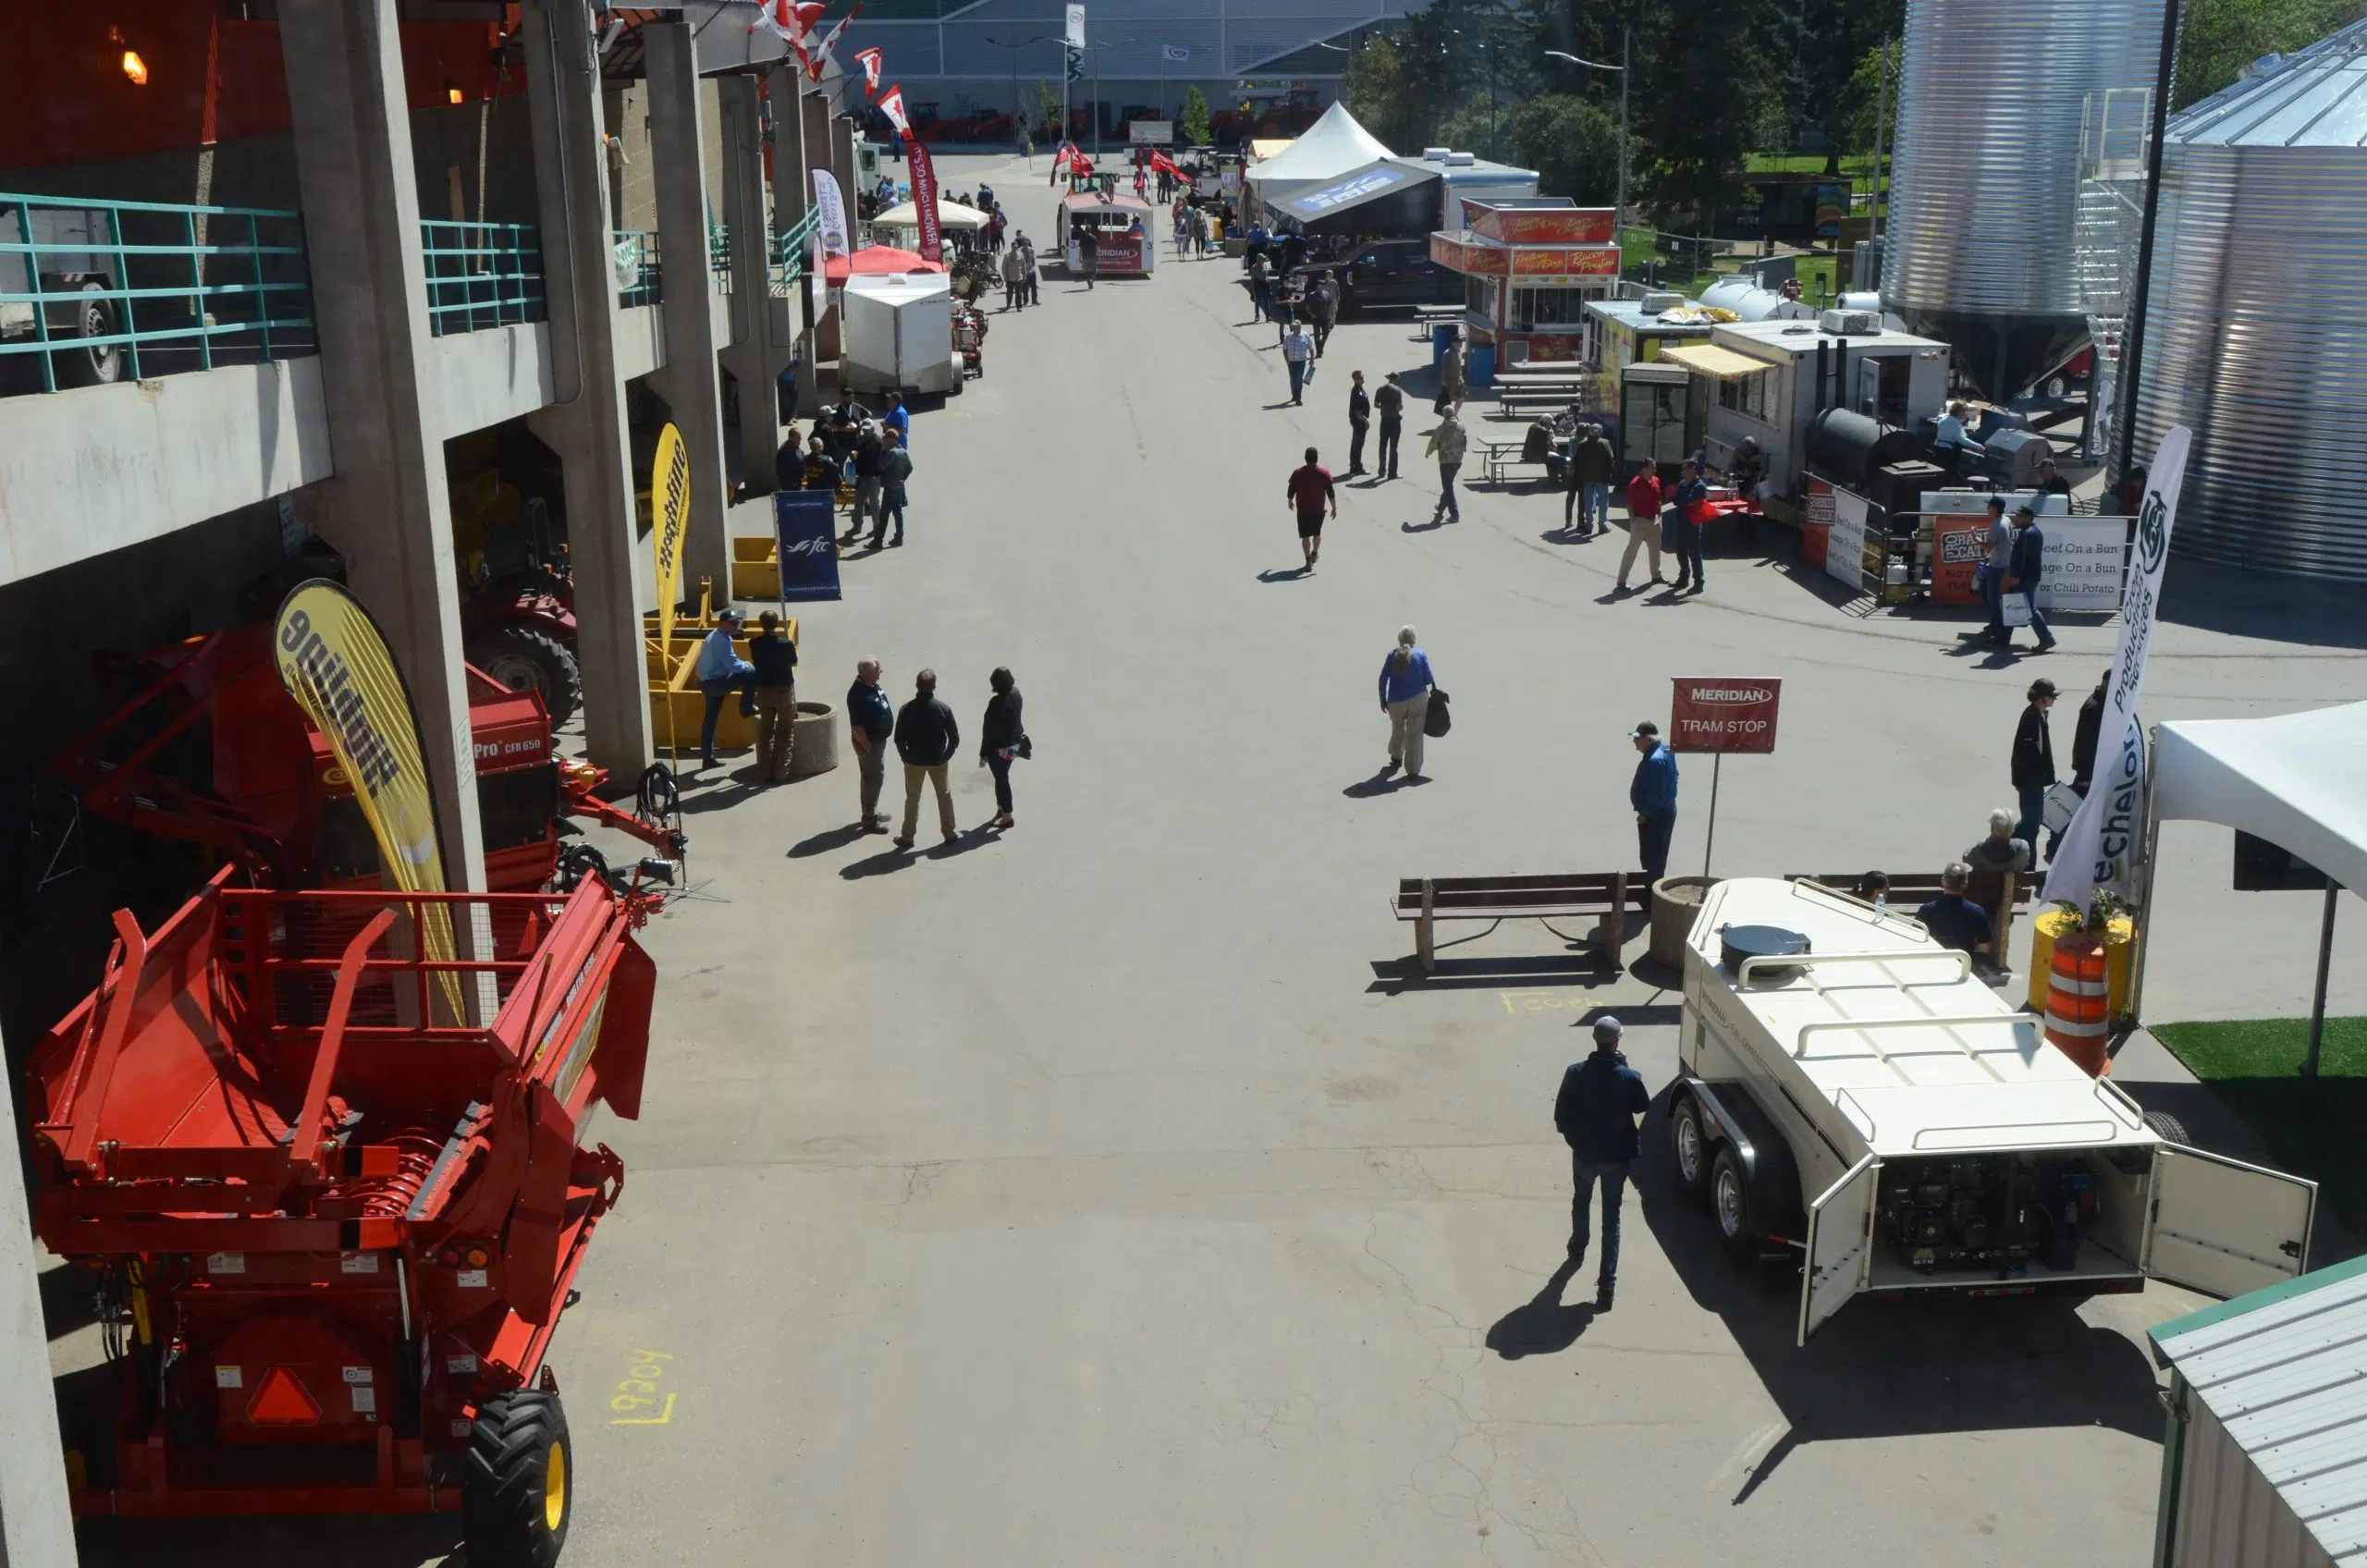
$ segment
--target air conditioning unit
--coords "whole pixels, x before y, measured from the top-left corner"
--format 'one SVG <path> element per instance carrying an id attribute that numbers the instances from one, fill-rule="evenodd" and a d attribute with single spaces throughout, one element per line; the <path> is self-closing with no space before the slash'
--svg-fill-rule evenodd
<path id="1" fill-rule="evenodd" d="M 1835 336 L 1860 335 L 1875 335 L 1883 331 L 1880 312 L 1827 309 L 1819 316 L 1819 330 Z"/>
<path id="2" fill-rule="evenodd" d="M 1445 162 L 1450 154 L 1452 149 L 1442 146 L 1424 147 L 1421 155 L 1422 162 Z"/>
<path id="3" fill-rule="evenodd" d="M 1466 152 L 1450 152 L 1443 160 L 1449 166 L 1472 166 L 1478 162 L 1476 153 Z"/>
<path id="4" fill-rule="evenodd" d="M 1642 312 L 1647 315 L 1657 315 L 1662 312 L 1678 308 L 1685 303 L 1684 296 L 1679 293 L 1670 291 L 1646 292 L 1641 298 L 1640 306 Z"/>

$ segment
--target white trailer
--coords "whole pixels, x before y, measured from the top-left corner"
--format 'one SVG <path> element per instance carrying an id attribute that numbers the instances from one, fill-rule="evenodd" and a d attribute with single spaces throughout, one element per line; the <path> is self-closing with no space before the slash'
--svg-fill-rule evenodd
<path id="1" fill-rule="evenodd" d="M 840 300 L 843 337 L 840 382 L 848 391 L 960 394 L 963 378 L 954 360 L 951 338 L 951 299 L 949 276 L 938 272 L 854 276 L 845 284 Z"/>
<path id="2" fill-rule="evenodd" d="M 1747 1259 L 1781 1247 L 1800 1256 L 1799 1343 L 1855 1296 L 2090 1294 L 2139 1290 L 2149 1276 L 2226 1297 L 2292 1278 L 2306 1268 L 2315 1183 L 2181 1145 L 2110 1080 L 2093 1080 L 2044 1040 L 2042 1020 L 2016 1011 L 1972 974 L 1968 957 L 1937 944 L 1919 923 L 1807 884 L 1739 878 L 1711 888 L 1687 941 L 1679 1077 L 1669 1104 L 1669 1135 L 1679 1184 L 1707 1198 L 1728 1250 Z"/>

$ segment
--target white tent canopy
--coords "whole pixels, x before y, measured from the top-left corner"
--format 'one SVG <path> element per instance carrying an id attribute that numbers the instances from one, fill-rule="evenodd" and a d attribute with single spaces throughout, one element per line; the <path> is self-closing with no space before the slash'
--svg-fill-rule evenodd
<path id="1" fill-rule="evenodd" d="M 1391 151 L 1363 128 L 1342 102 L 1334 102 L 1318 120 L 1281 153 L 1248 170 L 1245 178 L 1264 201 L 1277 202 L 1307 189 L 1326 185 L 1392 156 Z"/>
<path id="2" fill-rule="evenodd" d="M 2156 727 L 2152 812 L 2156 819 L 2199 819 L 2231 827 L 2275 843 L 2351 889 L 2367 889 L 2367 702 L 2256 719 L 2167 722 Z"/>
<path id="3" fill-rule="evenodd" d="M 987 223 L 987 214 L 966 205 L 939 197 L 937 204 L 940 230 L 975 230 L 982 227 Z M 908 202 L 885 210 L 871 220 L 875 227 L 917 228 L 919 218 L 917 204 Z"/>

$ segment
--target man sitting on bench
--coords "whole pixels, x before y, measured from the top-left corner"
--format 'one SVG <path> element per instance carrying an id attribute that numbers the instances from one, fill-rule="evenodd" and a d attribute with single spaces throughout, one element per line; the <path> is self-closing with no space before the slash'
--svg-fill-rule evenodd
<path id="1" fill-rule="evenodd" d="M 1927 927 L 1933 938 L 1945 947 L 1977 957 L 1992 941 L 1992 927 L 1989 916 L 1981 907 L 1965 896 L 1971 870 L 1964 862 L 1951 863 L 1942 873 L 1942 893 L 1917 910 L 1917 918 Z"/>

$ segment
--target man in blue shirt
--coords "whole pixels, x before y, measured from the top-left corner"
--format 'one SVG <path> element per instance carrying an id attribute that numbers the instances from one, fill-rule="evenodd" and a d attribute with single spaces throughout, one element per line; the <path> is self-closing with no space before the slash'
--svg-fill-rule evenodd
<path id="1" fill-rule="evenodd" d="M 887 397 L 887 411 L 883 414 L 881 422 L 883 425 L 895 432 L 899 443 L 909 449 L 910 446 L 910 416 L 899 393 L 890 392 Z"/>
<path id="2" fill-rule="evenodd" d="M 1672 592 L 1699 594 L 1705 588 L 1702 569 L 1701 529 L 1696 516 L 1696 508 L 1708 500 L 1708 491 L 1698 459 L 1688 459 L 1684 463 L 1680 481 L 1672 496 L 1677 518 L 1672 530 L 1677 561 L 1676 578 Z M 1688 590 L 1686 584 L 1688 570 L 1692 580 Z"/>
<path id="3" fill-rule="evenodd" d="M 888 817 L 877 810 L 884 781 L 884 759 L 893 731 L 895 717 L 891 701 L 879 684 L 884 666 L 876 656 L 859 659 L 855 679 L 847 694 L 847 712 L 851 738 L 860 769 L 861 831 L 867 834 L 888 832 Z"/>
<path id="4" fill-rule="evenodd" d="M 1629 738 L 1642 757 L 1631 780 L 1630 800 L 1637 817 L 1640 861 L 1650 881 L 1656 882 L 1664 876 L 1676 811 L 1678 786 L 1677 767 L 1673 751 L 1660 741 L 1658 724 L 1648 719 L 1636 726 Z"/>
<path id="5" fill-rule="evenodd" d="M 1992 925 L 1987 912 L 1965 897 L 1971 867 L 1959 861 L 1945 867 L 1942 874 L 1943 892 L 1917 910 L 1917 918 L 1943 946 L 1974 955 L 1992 940 Z"/>
<path id="6" fill-rule="evenodd" d="M 1638 1120 L 1649 1111 L 1650 1096 L 1642 1080 L 1619 1049 L 1624 1029 L 1618 1019 L 1605 1015 L 1593 1024 L 1594 1051 L 1587 1060 L 1567 1068 L 1555 1102 L 1554 1123 L 1572 1149 L 1574 1175 L 1572 1231 L 1567 1249 L 1571 1273 L 1582 1265 L 1589 1239 L 1589 1210 L 1596 1183 L 1601 1184 L 1603 1248 L 1598 1276 L 1597 1311 L 1608 1311 L 1613 1304 L 1619 1251 L 1621 1207 L 1632 1164 L 1639 1155 Z"/>
<path id="7" fill-rule="evenodd" d="M 717 623 L 702 643 L 694 671 L 705 700 L 701 734 L 702 768 L 719 766 L 715 754 L 716 729 L 722 707 L 730 692 L 736 688 L 741 692 L 741 716 L 752 718 L 756 716 L 754 666 L 739 656 L 733 645 L 743 623 L 737 610 L 726 609 L 717 616 Z"/>

